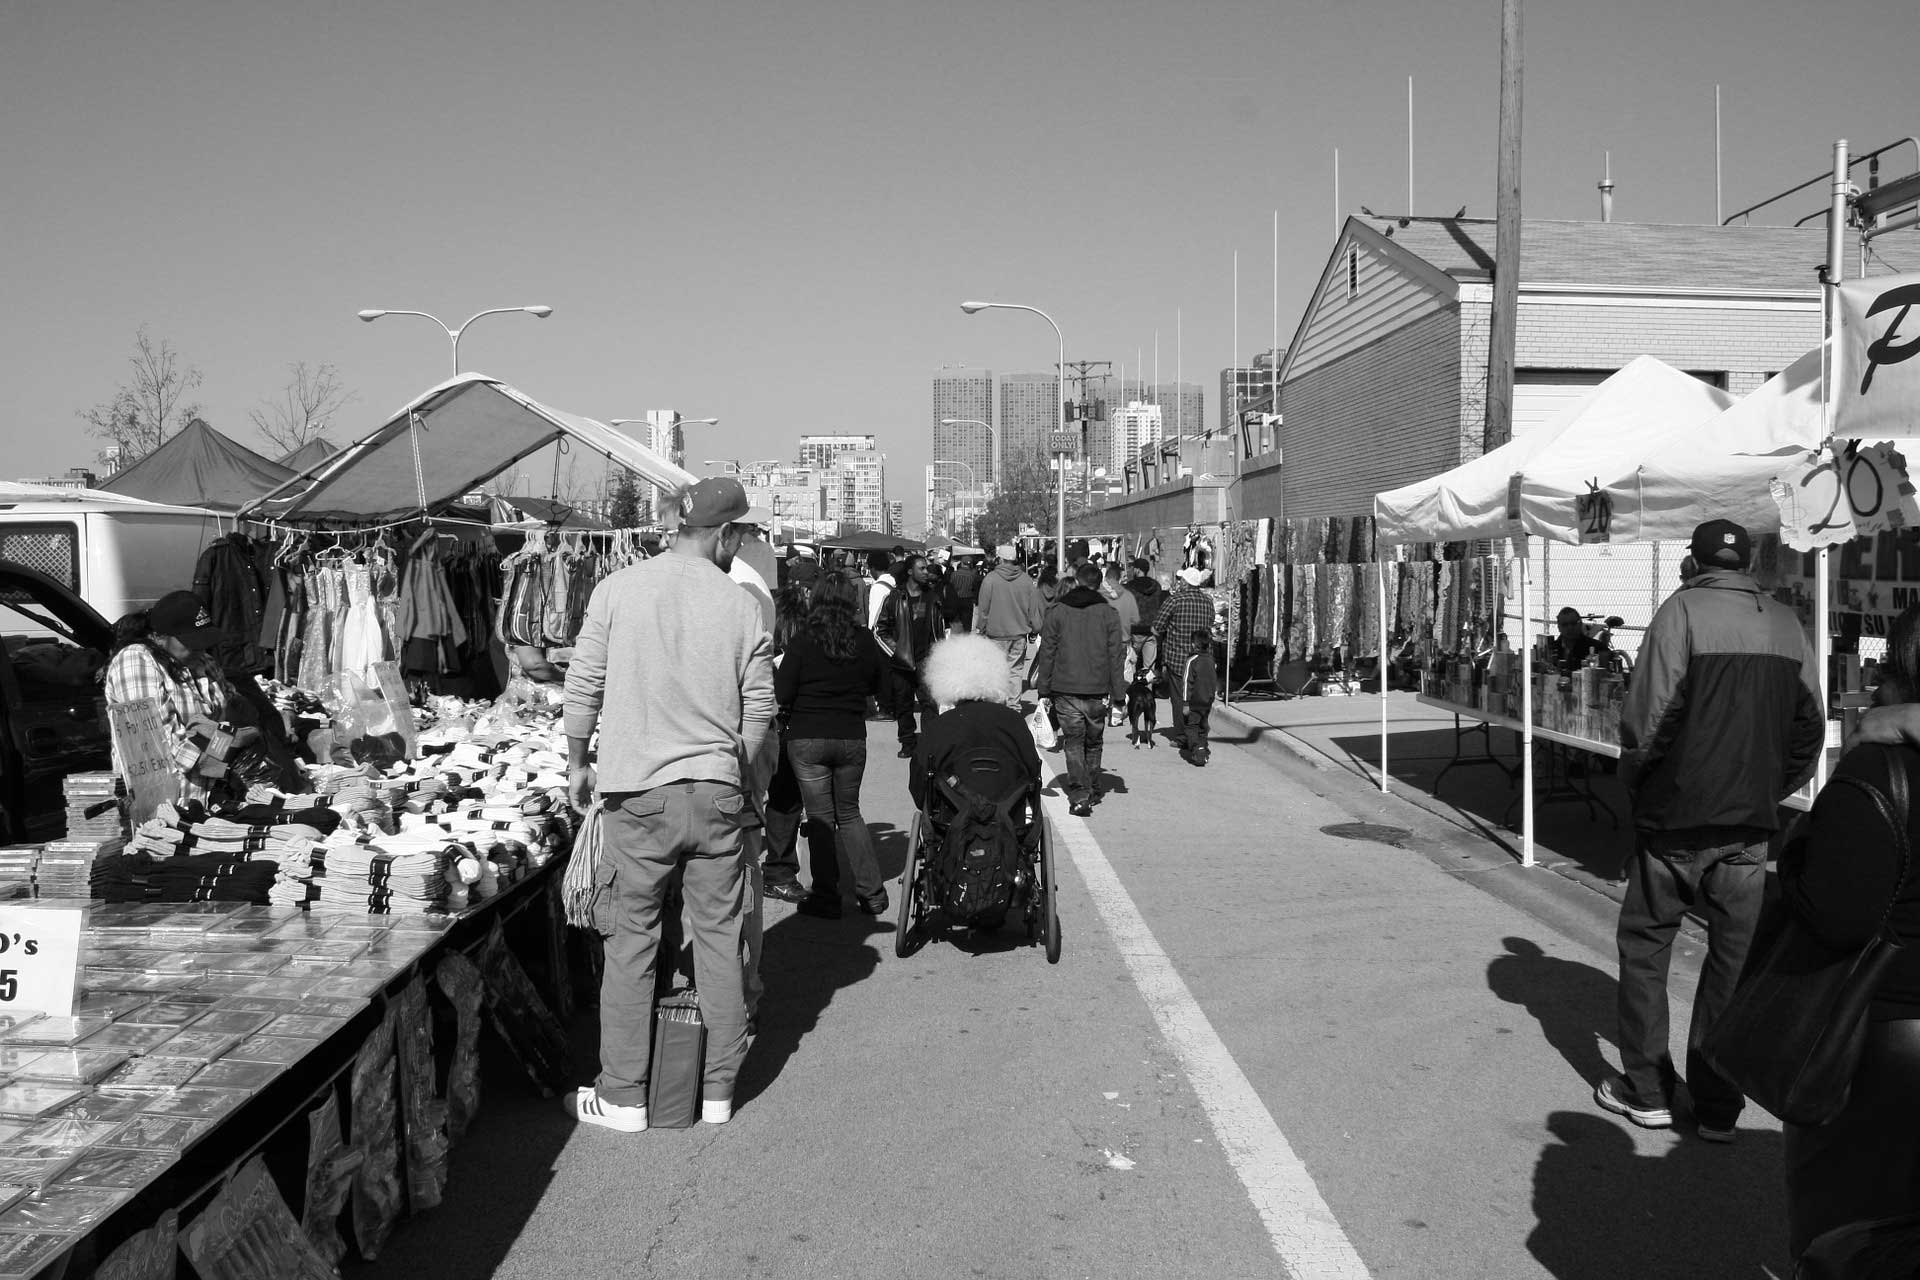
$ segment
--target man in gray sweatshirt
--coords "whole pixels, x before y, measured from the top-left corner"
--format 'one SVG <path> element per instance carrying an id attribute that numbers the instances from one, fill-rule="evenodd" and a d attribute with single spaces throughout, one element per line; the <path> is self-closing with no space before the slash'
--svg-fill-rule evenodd
<path id="1" fill-rule="evenodd" d="M 735 1082 L 748 1045 L 740 945 L 746 904 L 742 832 L 761 823 L 753 798 L 765 792 L 761 751 L 775 712 L 770 640 L 758 605 L 727 574 L 748 527 L 772 517 L 751 510 L 739 481 L 717 476 L 688 487 L 679 501 L 681 524 L 669 552 L 611 575 L 594 588 L 566 680 L 565 728 L 569 743 L 569 792 L 577 810 L 603 805 L 604 841 L 597 879 L 612 905 L 601 994 L 601 1072 L 566 1101 L 579 1121 L 631 1133 L 645 1128 L 661 907 L 668 879 L 681 866 L 697 985 L 708 1036 L 701 1118 L 718 1124 L 730 1119 Z M 598 768 L 587 762 L 595 728 L 599 729 Z"/>
<path id="2" fill-rule="evenodd" d="M 1030 638 L 1039 634 L 1045 611 L 1045 604 L 1034 582 L 1015 561 L 1015 549 L 1010 543 L 997 548 L 998 565 L 982 579 L 979 589 L 974 629 L 1000 646 L 1007 655 L 1010 671 L 1010 691 L 1007 704 L 1017 709 L 1026 668 Z"/>

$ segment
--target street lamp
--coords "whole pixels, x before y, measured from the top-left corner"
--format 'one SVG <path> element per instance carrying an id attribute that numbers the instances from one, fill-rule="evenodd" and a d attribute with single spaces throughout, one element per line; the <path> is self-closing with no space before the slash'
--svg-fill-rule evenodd
<path id="1" fill-rule="evenodd" d="M 460 338 L 466 329 L 479 319 L 488 315 L 515 312 L 522 312 L 544 319 L 552 314 L 552 307 L 543 305 L 493 308 L 476 313 L 456 328 L 450 327 L 433 315 L 422 311 L 391 309 L 362 309 L 357 314 L 360 320 L 370 322 L 389 315 L 411 315 L 423 317 L 440 326 L 450 339 L 452 347 L 453 375 L 458 376 L 459 370 L 458 347 Z"/>
<path id="2" fill-rule="evenodd" d="M 999 437 L 992 424 L 983 420 L 964 418 L 942 418 L 939 423 L 946 426 L 963 425 L 979 425 L 989 433 L 991 460 L 993 464 L 993 473 L 999 482 L 1004 482 L 1000 472 Z"/>
<path id="3" fill-rule="evenodd" d="M 1046 320 L 1054 329 L 1059 345 L 1057 416 L 1056 441 L 1065 435 L 1066 427 L 1064 389 L 1065 373 L 1064 338 L 1058 325 L 1048 314 L 1038 308 L 1024 304 L 970 300 L 960 303 L 962 311 L 970 315 L 986 309 L 1007 309 L 1031 312 Z M 1064 580 L 1066 572 L 1065 501 L 1066 467 L 1061 465 L 1055 477 L 1057 542 L 1056 547 L 1056 570 Z"/>

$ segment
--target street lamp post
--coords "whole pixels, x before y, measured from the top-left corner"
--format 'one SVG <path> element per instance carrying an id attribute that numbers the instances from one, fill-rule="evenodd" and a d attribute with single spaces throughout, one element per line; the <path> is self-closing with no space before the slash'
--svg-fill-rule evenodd
<path id="1" fill-rule="evenodd" d="M 1064 338 L 1058 325 L 1050 316 L 1039 308 L 1024 304 L 971 300 L 960 303 L 962 311 L 970 315 L 986 309 L 1008 309 L 1026 311 L 1040 316 L 1054 329 L 1059 346 L 1057 411 L 1056 440 L 1064 436 L 1066 428 L 1064 389 L 1065 375 Z M 1060 462 L 1055 475 L 1056 499 L 1056 570 L 1063 580 L 1066 573 L 1065 505 L 1066 470 L 1064 455 L 1060 455 Z"/>
<path id="2" fill-rule="evenodd" d="M 437 317 L 422 311 L 394 309 L 362 309 L 357 314 L 360 320 L 370 322 L 389 315 L 410 315 L 423 317 L 440 326 L 451 340 L 453 376 L 459 375 L 458 343 L 467 328 L 483 316 L 515 312 L 522 312 L 544 319 L 552 314 L 552 307 L 543 305 L 530 306 L 491 308 L 472 315 L 457 328 L 448 326 Z"/>

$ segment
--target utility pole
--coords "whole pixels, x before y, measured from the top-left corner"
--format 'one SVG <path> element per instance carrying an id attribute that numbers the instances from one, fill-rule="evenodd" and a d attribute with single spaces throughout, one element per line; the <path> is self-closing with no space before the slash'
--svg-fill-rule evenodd
<path id="1" fill-rule="evenodd" d="M 1521 230 L 1521 94 L 1522 83 L 1521 0 L 1503 0 L 1496 205 L 1496 240 L 1483 449 L 1489 451 L 1511 440 L 1511 434 Z"/>
<path id="2" fill-rule="evenodd" d="M 1089 401 L 1086 395 L 1087 384 L 1095 378 L 1108 376 L 1112 367 L 1112 361 L 1068 361 L 1062 376 L 1074 385 L 1074 394 L 1069 403 L 1069 418 L 1079 422 L 1083 471 L 1083 491 L 1084 509 L 1091 510 L 1091 422 L 1109 420 L 1105 401 Z"/>

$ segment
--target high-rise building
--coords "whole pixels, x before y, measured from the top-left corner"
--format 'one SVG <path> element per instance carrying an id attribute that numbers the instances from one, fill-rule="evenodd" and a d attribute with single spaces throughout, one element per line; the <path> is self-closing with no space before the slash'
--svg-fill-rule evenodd
<path id="1" fill-rule="evenodd" d="M 1129 401 L 1124 408 L 1111 410 L 1111 447 L 1106 464 L 1110 481 L 1116 487 L 1122 485 L 1127 464 L 1137 461 L 1141 449 L 1158 443 L 1163 438 L 1161 406 L 1136 400 Z"/>
<path id="2" fill-rule="evenodd" d="M 889 534 L 897 536 L 904 535 L 905 522 L 904 517 L 904 502 L 900 500 L 887 500 L 885 504 L 886 516 L 887 521 L 885 531 Z"/>
<path id="3" fill-rule="evenodd" d="M 886 532 L 885 479 L 884 469 L 885 455 L 870 449 L 840 453 L 836 458 L 829 498 L 830 503 L 837 492 L 837 518 L 860 529 Z"/>
<path id="4" fill-rule="evenodd" d="M 995 479 L 991 429 L 975 423 L 993 423 L 993 375 L 989 370 L 945 365 L 933 377 L 933 457 L 966 463 L 981 484 L 992 483 Z M 948 419 L 955 421 L 951 426 L 942 423 Z"/>
<path id="5" fill-rule="evenodd" d="M 1057 428 L 1060 411 L 1060 382 L 1057 374 L 1039 373 L 1004 374 L 998 381 L 998 425 L 1002 462 L 1024 457 L 1045 456 L 1050 435 Z"/>
<path id="6" fill-rule="evenodd" d="M 825 490 L 820 473 L 811 468 L 771 463 L 742 464 L 738 477 L 746 491 L 750 504 L 771 511 L 783 528 L 801 524 L 810 532 L 819 532 L 818 526 L 826 520 Z"/>
<path id="7" fill-rule="evenodd" d="M 1225 369 L 1220 372 L 1218 428 L 1237 433 L 1237 412 L 1269 397 L 1273 386 L 1273 371 L 1276 364 L 1276 352 L 1263 352 L 1255 355 L 1250 366 Z"/>
<path id="8" fill-rule="evenodd" d="M 799 438 L 799 447 L 796 460 L 800 465 L 824 472 L 834 467 L 839 455 L 859 451 L 873 451 L 876 447 L 876 438 L 872 435 L 848 435 L 803 434 Z"/>
<path id="9" fill-rule="evenodd" d="M 1204 390 L 1201 384 L 1187 382 L 1158 384 L 1149 388 L 1147 399 L 1161 407 L 1163 435 L 1169 439 L 1177 436 L 1196 436 L 1205 433 L 1208 428 L 1204 413 Z"/>

